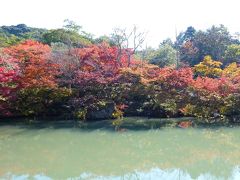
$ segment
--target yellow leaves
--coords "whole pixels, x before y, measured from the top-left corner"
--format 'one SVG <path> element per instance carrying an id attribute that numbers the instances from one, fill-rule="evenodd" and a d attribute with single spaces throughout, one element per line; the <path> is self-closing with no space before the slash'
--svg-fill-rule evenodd
<path id="1" fill-rule="evenodd" d="M 114 118 L 121 119 L 123 118 L 123 111 L 119 110 L 120 109 L 115 109 L 115 110 L 112 114 L 113 119 Z M 118 125 L 116 124 L 112 123 L 115 125 Z M 117 121 L 114 122 L 117 123 Z"/>
<path id="2" fill-rule="evenodd" d="M 234 78 L 238 76 L 240 76 L 240 68 L 236 62 L 234 62 L 230 64 L 226 67 L 223 69 L 221 69 L 222 62 L 212 60 L 211 56 L 205 56 L 203 61 L 198 64 L 194 66 L 194 70 L 196 74 L 203 76 L 205 76 L 213 78 L 223 76 L 229 78 Z"/>
<path id="3" fill-rule="evenodd" d="M 235 77 L 240 75 L 240 66 L 239 68 L 236 62 L 235 62 L 233 63 L 232 63 L 225 68 L 223 70 L 222 74 L 227 77 L 231 77 L 229 78 Z"/>
<path id="4" fill-rule="evenodd" d="M 85 121 L 86 119 L 87 109 L 85 108 L 81 109 L 80 109 L 76 112 L 75 113 L 75 117 L 76 117 L 80 120 Z"/>
<path id="5" fill-rule="evenodd" d="M 203 76 L 213 77 L 217 77 L 221 76 L 222 72 L 221 66 L 222 64 L 221 62 L 212 60 L 211 56 L 205 56 L 202 62 L 201 62 L 197 65 L 194 66 L 194 71 L 198 74 L 202 75 Z"/>

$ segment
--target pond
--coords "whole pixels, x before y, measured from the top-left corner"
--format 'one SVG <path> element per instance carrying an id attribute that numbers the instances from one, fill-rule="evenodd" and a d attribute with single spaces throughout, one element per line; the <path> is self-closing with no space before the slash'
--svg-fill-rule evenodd
<path id="1" fill-rule="evenodd" d="M 111 121 L 85 123 L 65 122 L 19 123 L 13 123 L 9 124 L 3 123 L 0 126 L 0 179 L 109 179 L 184 179 L 240 179 L 240 127 L 197 127 L 184 129 L 167 126 L 162 127 L 157 123 L 148 123 L 148 120 L 137 118 L 132 118 L 133 121 L 141 122 L 142 126 L 138 125 L 135 129 L 128 124 L 120 131 L 115 131 Z"/>

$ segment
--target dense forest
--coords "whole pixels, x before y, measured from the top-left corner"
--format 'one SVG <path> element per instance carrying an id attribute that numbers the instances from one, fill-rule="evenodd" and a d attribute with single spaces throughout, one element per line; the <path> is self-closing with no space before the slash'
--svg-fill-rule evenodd
<path id="1" fill-rule="evenodd" d="M 130 30 L 115 28 L 111 35 L 96 38 L 91 34 L 83 31 L 82 27 L 67 19 L 63 28 L 49 30 L 29 27 L 23 24 L 12 26 L 0 26 L 0 117 L 20 117 L 57 116 L 63 118 L 74 118 L 82 120 L 92 120 L 112 118 L 119 118 L 125 116 L 173 117 L 188 116 L 201 117 L 205 120 L 230 116 L 240 115 L 240 47 L 239 34 L 231 35 L 225 25 L 213 26 L 204 31 L 198 30 L 191 26 L 177 36 L 175 42 L 170 39 L 163 40 L 157 48 L 143 47 L 146 36 L 146 32 L 140 32 L 135 26 Z"/>

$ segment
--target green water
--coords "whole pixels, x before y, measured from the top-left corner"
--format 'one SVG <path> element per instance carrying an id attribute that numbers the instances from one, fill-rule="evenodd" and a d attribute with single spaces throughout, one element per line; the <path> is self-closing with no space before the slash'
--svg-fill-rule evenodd
<path id="1" fill-rule="evenodd" d="M 102 128 L 102 124 L 92 123 L 79 126 L 74 123 L 68 123 L 64 124 L 54 123 L 27 125 L 20 124 L 4 125 L 0 125 L 0 179 L 240 179 L 240 150 L 240 127 L 192 128 L 185 129 L 166 127 L 164 128 L 157 125 L 152 129 L 142 128 L 135 129 L 130 128 L 121 132 L 116 132 L 109 122 L 105 122 L 106 128 Z"/>

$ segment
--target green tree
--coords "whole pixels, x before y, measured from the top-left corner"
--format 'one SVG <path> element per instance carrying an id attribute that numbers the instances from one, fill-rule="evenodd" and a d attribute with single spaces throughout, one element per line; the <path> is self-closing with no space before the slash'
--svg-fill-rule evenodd
<path id="1" fill-rule="evenodd" d="M 198 52 L 197 61 L 199 61 L 205 57 L 203 56 L 209 55 L 213 57 L 213 59 L 217 59 L 221 61 L 223 60 L 224 54 L 225 51 L 230 44 L 232 44 L 233 40 L 231 37 L 231 36 L 227 29 L 224 25 L 219 25 L 221 26 L 213 26 L 205 32 L 203 31 L 199 31 L 197 32 L 193 41 L 195 46 L 198 48 Z"/>
<path id="2" fill-rule="evenodd" d="M 229 45 L 226 50 L 224 56 L 224 64 L 229 64 L 233 62 L 235 62 L 240 63 L 240 45 L 234 44 L 230 45 Z"/>
<path id="3" fill-rule="evenodd" d="M 100 44 L 104 42 L 106 42 L 111 46 L 115 46 L 116 45 L 115 42 L 111 39 L 112 38 L 106 35 L 104 35 L 99 37 L 95 39 L 94 40 L 95 45 L 96 44 Z"/>
<path id="4" fill-rule="evenodd" d="M 91 41 L 86 38 L 83 36 L 74 31 L 72 31 L 64 29 L 53 29 L 55 30 L 50 30 L 43 35 L 43 42 L 48 44 L 51 45 L 51 43 L 63 43 L 70 47 L 80 47 L 87 46 L 91 44 Z"/>
<path id="5" fill-rule="evenodd" d="M 14 35 L 11 35 L 7 36 L 6 34 L 0 33 L 0 48 L 3 47 L 8 47 L 12 45 L 14 45 L 18 43 L 23 40 L 23 39 Z"/>
<path id="6" fill-rule="evenodd" d="M 153 56 L 151 60 L 150 59 L 150 63 L 157 65 L 161 67 L 172 65 L 176 65 L 177 63 L 177 52 L 172 46 L 168 44 L 163 44 L 165 45 L 160 45 L 159 49 L 157 50 L 156 51 Z"/>
<path id="7" fill-rule="evenodd" d="M 15 26 L 14 25 L 10 26 L 1 26 L 0 29 L 0 46 L 5 47 L 10 45 L 14 45 L 20 42 L 20 41 L 30 39 L 40 41 L 42 42 L 42 38 L 43 34 L 48 30 L 40 28 L 35 28 L 29 27 L 24 24 L 19 24 Z"/>
<path id="8" fill-rule="evenodd" d="M 177 37 L 176 39 L 175 46 L 176 48 L 180 49 L 183 44 L 188 41 L 192 41 L 194 38 L 196 34 L 196 31 L 194 27 L 190 26 L 189 26 L 185 32 L 181 32 Z"/>
<path id="9" fill-rule="evenodd" d="M 78 32 L 80 31 L 81 28 L 82 30 L 82 26 L 77 25 L 74 21 L 67 19 L 63 21 L 65 22 L 63 23 L 65 23 L 63 27 L 65 27 L 63 28 L 69 31 Z"/>
<path id="10" fill-rule="evenodd" d="M 144 60 L 149 62 L 151 60 L 155 57 L 156 51 L 154 48 L 150 47 L 147 47 L 141 50 L 136 52 L 135 57 L 137 59 Z"/>
<path id="11" fill-rule="evenodd" d="M 237 41 L 233 39 L 228 30 L 224 25 L 220 25 L 218 26 L 213 26 L 205 31 L 196 31 L 192 26 L 188 27 L 186 31 L 179 34 L 175 43 L 175 47 L 179 50 L 180 56 L 180 60 L 189 64 L 192 66 L 198 64 L 206 55 L 210 55 L 213 59 L 217 59 L 223 62 L 224 56 L 224 54 L 228 46 Z"/>
<path id="12" fill-rule="evenodd" d="M 164 40 L 160 43 L 160 46 L 166 45 L 170 45 L 170 46 L 174 47 L 174 44 L 170 38 L 168 38 Z"/>

